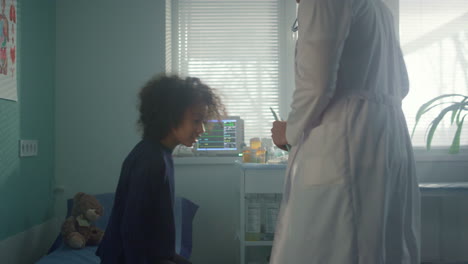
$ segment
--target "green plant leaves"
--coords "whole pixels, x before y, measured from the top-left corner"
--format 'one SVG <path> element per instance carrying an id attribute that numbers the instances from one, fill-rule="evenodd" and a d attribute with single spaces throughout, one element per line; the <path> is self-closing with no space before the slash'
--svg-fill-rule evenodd
<path id="1" fill-rule="evenodd" d="M 416 117 L 416 121 L 412 132 L 411 137 L 413 137 L 415 130 L 416 127 L 420 120 L 421 116 L 428 112 L 434 108 L 435 108 L 441 105 L 448 104 L 452 104 L 456 102 L 441 102 L 443 103 L 438 103 L 433 105 L 429 107 L 429 106 L 421 111 L 421 108 L 418 110 L 418 115 Z M 421 112 L 419 113 L 420 110 Z"/>
<path id="2" fill-rule="evenodd" d="M 451 154 L 455 154 L 459 153 L 460 147 L 460 138 L 463 125 L 466 114 L 465 114 L 462 119 L 461 122 L 457 123 L 457 125 L 458 127 L 454 137 L 453 140 L 451 147 L 450 146 L 449 153 Z"/>
<path id="3" fill-rule="evenodd" d="M 455 134 L 450 148 L 449 153 L 454 154 L 459 152 L 460 146 L 460 139 L 464 121 L 466 114 L 465 114 L 460 121 L 460 117 L 464 111 L 468 111 L 468 97 L 460 94 L 445 94 L 436 97 L 430 100 L 421 106 L 418 110 L 416 116 L 416 120 L 411 136 L 413 137 L 416 128 L 422 116 L 428 112 L 436 107 L 443 105 L 450 104 L 446 107 L 440 111 L 436 118 L 434 118 L 428 128 L 428 131 L 426 139 L 426 146 L 427 150 L 430 150 L 434 134 L 439 124 L 443 119 L 447 113 L 452 112 L 451 119 L 451 125 L 455 122 L 457 126 L 457 130 Z M 450 97 L 460 97 L 461 101 L 456 100 L 451 102 L 439 102 L 443 99 Z"/>
<path id="4" fill-rule="evenodd" d="M 457 116 L 456 117 L 457 125 L 459 124 L 460 120 L 460 116 L 463 110 L 467 105 L 468 107 L 468 97 L 467 97 L 461 102 L 460 107 L 457 112 L 456 110 L 455 112 L 454 110 L 453 115 L 458 112 Z M 453 120 L 452 123 L 453 125 Z"/>
<path id="5" fill-rule="evenodd" d="M 439 103 L 435 105 L 431 106 L 433 103 L 444 98 L 451 97 L 460 96 L 466 98 L 464 99 L 468 98 L 468 97 L 465 96 L 460 94 L 445 94 L 436 97 L 423 104 L 418 110 L 416 116 L 416 121 L 412 132 L 411 137 L 413 137 L 415 129 L 418 123 L 423 115 L 435 107 L 440 106 L 438 105 L 446 104 L 446 102 Z"/>
<path id="6" fill-rule="evenodd" d="M 430 150 L 433 137 L 436 130 L 439 124 L 444 117 L 448 112 L 457 110 L 459 107 L 459 103 L 457 103 L 452 105 L 451 105 L 443 109 L 439 114 L 431 123 L 429 126 L 429 133 L 428 131 L 426 146 L 427 150 Z"/>

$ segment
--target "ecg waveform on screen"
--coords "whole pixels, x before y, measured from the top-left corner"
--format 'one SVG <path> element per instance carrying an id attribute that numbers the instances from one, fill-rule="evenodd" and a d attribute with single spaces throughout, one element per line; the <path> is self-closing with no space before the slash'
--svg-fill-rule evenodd
<path id="1" fill-rule="evenodd" d="M 210 125 L 209 129 L 204 133 L 201 136 L 198 140 L 198 148 L 208 150 L 236 150 L 236 121 L 226 121 L 224 122 L 215 122 Z"/>

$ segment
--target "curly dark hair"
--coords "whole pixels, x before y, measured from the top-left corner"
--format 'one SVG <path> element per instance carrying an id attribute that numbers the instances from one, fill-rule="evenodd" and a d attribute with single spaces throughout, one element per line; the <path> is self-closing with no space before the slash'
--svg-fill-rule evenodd
<path id="1" fill-rule="evenodd" d="M 206 118 L 219 120 L 226 113 L 219 96 L 215 94 L 214 90 L 195 77 L 187 77 L 184 79 L 176 75 L 169 76 L 164 74 L 155 76 L 144 85 L 139 94 L 139 98 L 140 102 L 139 109 L 140 114 L 138 124 L 143 133 L 143 137 L 160 141 L 168 135 L 171 129 L 179 126 L 186 110 L 195 105 L 200 104 L 207 106 L 207 114 Z"/>

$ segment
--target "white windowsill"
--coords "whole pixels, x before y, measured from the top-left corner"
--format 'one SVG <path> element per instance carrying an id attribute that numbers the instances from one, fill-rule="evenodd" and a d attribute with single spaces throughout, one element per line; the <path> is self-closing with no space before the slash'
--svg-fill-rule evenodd
<path id="1" fill-rule="evenodd" d="M 444 148 L 435 148 L 429 152 L 423 148 L 415 148 L 414 153 L 416 162 L 444 162 L 448 161 L 453 162 L 468 162 L 468 149 L 466 148 L 461 149 L 460 153 L 456 154 L 448 154 L 448 147 Z"/>
<path id="2" fill-rule="evenodd" d="M 237 160 L 242 160 L 242 157 L 218 157 L 194 156 L 192 157 L 174 157 L 174 164 L 177 165 L 234 165 Z"/>
<path id="3" fill-rule="evenodd" d="M 430 151 L 427 151 L 423 148 L 415 148 L 414 153 L 416 162 L 468 162 L 468 149 L 466 148 L 462 149 L 459 154 L 447 154 L 447 148 L 436 148 Z M 223 164 L 228 165 L 232 165 L 236 163 L 236 161 L 241 161 L 243 157 L 222 157 L 192 156 L 187 157 L 174 157 L 174 163 L 177 165 L 219 165 Z"/>

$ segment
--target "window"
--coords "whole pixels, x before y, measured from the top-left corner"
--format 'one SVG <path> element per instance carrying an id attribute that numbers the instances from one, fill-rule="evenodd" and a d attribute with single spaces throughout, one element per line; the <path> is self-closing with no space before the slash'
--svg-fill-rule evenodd
<path id="1" fill-rule="evenodd" d="M 269 137 L 272 118 L 269 107 L 279 110 L 283 118 L 287 117 L 294 87 L 294 46 L 295 38 L 290 29 L 291 25 L 295 18 L 296 4 L 293 0 L 165 0 L 170 3 L 168 36 L 172 53 L 167 64 L 172 72 L 198 77 L 219 91 L 230 115 L 238 115 L 245 120 L 245 140 L 255 137 Z M 416 111 L 422 104 L 438 95 L 449 93 L 468 94 L 468 13 L 468 6 L 465 0 L 385 0 L 393 10 L 399 23 L 400 39 L 410 77 L 410 92 L 404 101 L 403 108 L 407 118 L 409 130 L 414 127 Z M 451 125 L 449 117 L 440 124 L 433 141 L 433 146 L 446 147 L 451 144 L 456 127 Z M 442 108 L 436 108 L 419 123 L 413 139 L 414 147 L 424 147 L 427 126 Z M 461 141 L 461 145 L 468 145 L 468 120 L 466 120 Z"/>
<path id="2" fill-rule="evenodd" d="M 268 107 L 280 111 L 285 119 L 289 100 L 279 100 L 292 97 L 284 87 L 293 87 L 293 75 L 292 34 L 288 25 L 293 23 L 295 14 L 295 1 L 270 0 L 172 0 L 172 71 L 183 76 L 195 76 L 217 90 L 221 95 L 229 115 L 240 116 L 244 121 L 246 141 L 253 137 L 270 137 L 270 130 L 273 117 Z M 288 20 L 286 14 L 288 10 L 292 10 Z"/>
<path id="3" fill-rule="evenodd" d="M 404 101 L 403 107 L 408 121 L 408 125 L 411 131 L 415 121 L 415 116 L 418 109 L 422 104 L 436 96 L 443 94 L 457 93 L 467 95 L 468 91 L 468 7 L 466 0 L 400 0 L 399 6 L 400 40 L 409 74 L 410 84 L 410 93 Z M 456 125 L 450 126 L 450 113 L 447 119 L 442 121 L 434 136 L 433 146 L 450 146 L 456 129 Z M 421 121 L 413 138 L 414 147 L 425 146 L 426 127 L 442 108 L 442 107 L 433 110 L 432 115 Z M 465 121 L 460 145 L 468 145 L 468 122 Z"/>

